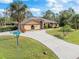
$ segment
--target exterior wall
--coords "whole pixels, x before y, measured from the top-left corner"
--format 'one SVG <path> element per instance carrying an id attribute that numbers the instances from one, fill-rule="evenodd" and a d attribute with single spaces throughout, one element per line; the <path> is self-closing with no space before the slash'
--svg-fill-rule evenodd
<path id="1" fill-rule="evenodd" d="M 52 24 L 52 26 L 53 28 L 58 27 L 59 27 L 59 24 L 56 23 Z"/>
<path id="2" fill-rule="evenodd" d="M 24 32 L 32 30 L 31 26 L 33 26 L 31 25 L 24 25 L 24 31 L 23 29 Z M 40 25 L 33 25 L 34 26 L 34 30 L 36 30 L 40 29 Z"/>
<path id="3" fill-rule="evenodd" d="M 40 29 L 40 25 L 34 25 L 34 26 L 36 30 L 39 29 Z"/>
<path id="4" fill-rule="evenodd" d="M 40 21 L 40 29 L 44 29 L 44 21 Z"/>
<path id="5" fill-rule="evenodd" d="M 59 24 L 57 24 L 57 27 L 59 27 Z"/>
<path id="6" fill-rule="evenodd" d="M 56 24 L 53 24 L 52 26 L 53 28 L 56 27 Z"/>
<path id="7" fill-rule="evenodd" d="M 26 31 L 31 30 L 31 25 L 24 25 L 24 28 Z"/>

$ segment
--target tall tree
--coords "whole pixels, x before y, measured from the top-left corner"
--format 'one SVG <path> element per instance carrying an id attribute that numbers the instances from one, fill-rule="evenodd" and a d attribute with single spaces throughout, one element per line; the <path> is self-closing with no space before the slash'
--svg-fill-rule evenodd
<path id="1" fill-rule="evenodd" d="M 55 14 L 50 10 L 48 10 L 44 13 L 43 18 L 51 20 L 55 20 Z"/>
<path id="2" fill-rule="evenodd" d="M 60 21 L 60 26 L 65 26 L 63 25 L 69 24 L 69 22 L 70 16 L 71 18 L 74 13 L 75 15 L 75 11 L 71 8 L 70 8 L 67 10 L 61 11 L 59 15 Z"/>
<path id="3" fill-rule="evenodd" d="M 79 29 L 79 14 L 75 14 L 71 19 L 71 23 L 70 21 L 72 27 L 76 29 Z"/>
<path id="4" fill-rule="evenodd" d="M 60 20 L 59 18 L 60 18 L 58 13 L 55 14 L 55 19 L 59 24 Z"/>
<path id="5" fill-rule="evenodd" d="M 16 1 L 10 4 L 10 8 L 8 10 L 10 17 L 11 17 L 17 21 L 19 24 L 22 20 L 23 22 L 23 20 L 25 17 L 26 12 L 28 11 L 28 7 L 21 1 Z"/>
<path id="6" fill-rule="evenodd" d="M 5 24 L 5 18 L 4 17 L 0 17 L 0 26 L 4 26 Z"/>

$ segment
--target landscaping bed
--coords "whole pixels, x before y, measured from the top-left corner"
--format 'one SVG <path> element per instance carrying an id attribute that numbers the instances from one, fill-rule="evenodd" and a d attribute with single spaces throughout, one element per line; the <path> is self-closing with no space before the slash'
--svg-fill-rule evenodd
<path id="1" fill-rule="evenodd" d="M 64 36 L 64 34 L 61 30 L 60 32 L 60 28 L 55 28 L 57 29 L 53 29 L 47 30 L 47 33 L 51 35 L 55 36 L 61 39 L 74 44 L 79 44 L 79 30 L 76 30 L 75 32 L 75 30 L 71 32 L 67 33 L 68 34 Z"/>

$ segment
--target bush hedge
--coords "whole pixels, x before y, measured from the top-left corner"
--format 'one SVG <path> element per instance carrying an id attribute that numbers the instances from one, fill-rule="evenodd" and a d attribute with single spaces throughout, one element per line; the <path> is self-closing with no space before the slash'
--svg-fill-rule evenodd
<path id="1" fill-rule="evenodd" d="M 44 27 L 46 29 L 48 29 L 48 24 L 45 24 Z"/>
<path id="2" fill-rule="evenodd" d="M 66 25 L 59 30 L 61 31 L 64 32 L 62 31 L 67 32 L 72 32 L 72 28 L 68 25 Z"/>
<path id="3" fill-rule="evenodd" d="M 15 30 L 18 28 L 15 26 L 8 26 L 6 27 L 0 27 L 0 32 L 10 31 Z"/>

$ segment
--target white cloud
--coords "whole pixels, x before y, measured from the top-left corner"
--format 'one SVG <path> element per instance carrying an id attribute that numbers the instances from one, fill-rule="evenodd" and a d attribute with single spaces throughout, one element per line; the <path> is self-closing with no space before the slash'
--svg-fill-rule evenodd
<path id="1" fill-rule="evenodd" d="M 73 8 L 77 14 L 78 12 L 79 14 L 79 7 L 77 6 L 73 7 Z"/>
<path id="2" fill-rule="evenodd" d="M 60 12 L 61 10 L 65 10 L 64 9 L 62 5 L 55 5 L 54 7 L 49 10 L 51 10 L 56 13 Z"/>
<path id="3" fill-rule="evenodd" d="M 41 14 L 41 10 L 38 8 L 30 8 L 30 10 L 34 15 L 35 16 L 40 16 Z"/>
<path id="4" fill-rule="evenodd" d="M 63 3 L 67 3 L 73 0 L 58 0 L 61 1 Z"/>
<path id="5" fill-rule="evenodd" d="M 4 9 L 0 9 L 0 17 L 3 17 L 4 16 L 3 12 L 6 11 Z"/>
<path id="6" fill-rule="evenodd" d="M 47 2 L 46 6 L 51 10 L 54 12 L 58 12 L 60 11 L 69 8 L 69 6 L 76 10 L 75 11 L 79 12 L 79 6 L 76 5 L 77 4 L 79 5 L 79 0 L 46 0 Z M 69 2 L 72 2 L 70 4 L 68 7 Z M 76 4 L 74 4 L 75 2 Z M 66 4 L 67 4 L 67 7 Z M 71 6 L 70 6 L 71 5 Z M 74 8 L 73 8 L 74 7 Z"/>
<path id="7" fill-rule="evenodd" d="M 0 3 L 9 3 L 13 2 L 13 0 L 0 0 Z"/>
<path id="8" fill-rule="evenodd" d="M 52 7 L 53 3 L 54 4 L 58 2 L 55 0 L 47 0 L 47 5 L 48 7 Z"/>
<path id="9" fill-rule="evenodd" d="M 75 9 L 76 13 L 78 13 L 79 15 L 79 8 Z"/>
<path id="10" fill-rule="evenodd" d="M 41 10 L 37 8 L 31 8 L 29 9 L 33 12 L 39 12 Z"/>
<path id="11" fill-rule="evenodd" d="M 0 9 L 0 12 L 4 12 L 4 9 Z"/>
<path id="12" fill-rule="evenodd" d="M 47 0 L 47 7 L 49 7 L 49 9 L 56 13 L 57 13 L 62 10 L 64 9 L 64 7 L 62 3 L 61 2 L 60 4 L 61 0 L 57 1 L 58 0 Z"/>

